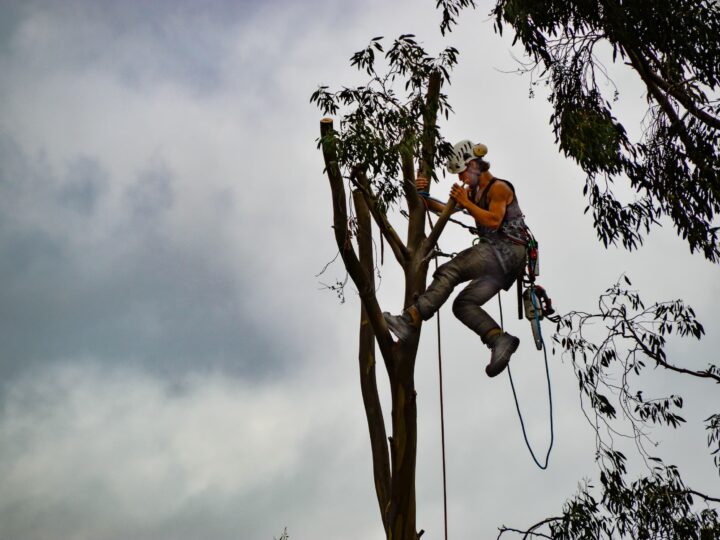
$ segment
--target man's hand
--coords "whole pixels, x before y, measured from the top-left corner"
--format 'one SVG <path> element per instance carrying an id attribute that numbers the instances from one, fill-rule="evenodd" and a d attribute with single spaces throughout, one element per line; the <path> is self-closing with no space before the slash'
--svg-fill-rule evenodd
<path id="1" fill-rule="evenodd" d="M 454 184 L 451 189 L 450 196 L 461 208 L 466 208 L 470 206 L 471 202 L 469 198 L 469 190 L 459 184 Z"/>
<path id="2" fill-rule="evenodd" d="M 426 176 L 425 177 L 422 173 L 418 173 L 415 184 L 417 190 L 420 191 L 426 192 L 428 189 L 429 185 L 429 181 Z"/>
<path id="3" fill-rule="evenodd" d="M 428 178 L 420 172 L 418 172 L 415 183 L 416 188 L 418 192 L 422 197 L 423 202 L 427 209 L 438 214 L 444 211 L 445 208 L 445 204 L 428 196 L 428 192 L 430 183 Z"/>

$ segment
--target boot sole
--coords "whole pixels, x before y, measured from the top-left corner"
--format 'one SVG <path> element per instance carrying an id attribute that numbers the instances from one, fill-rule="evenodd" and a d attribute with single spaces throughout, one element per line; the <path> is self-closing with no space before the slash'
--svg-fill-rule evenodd
<path id="1" fill-rule="evenodd" d="M 391 332 L 395 335 L 398 340 L 404 342 L 409 337 L 409 333 L 403 327 L 402 331 L 399 326 L 395 322 L 393 316 L 388 312 L 384 312 L 383 315 L 386 323 Z"/>
<path id="2" fill-rule="evenodd" d="M 520 342 L 519 338 L 514 338 L 514 344 L 508 349 L 508 353 L 502 358 L 493 364 L 488 365 L 485 370 L 487 375 L 492 378 L 498 375 L 504 371 L 508 364 L 513 354 L 515 353 L 519 346 Z"/>

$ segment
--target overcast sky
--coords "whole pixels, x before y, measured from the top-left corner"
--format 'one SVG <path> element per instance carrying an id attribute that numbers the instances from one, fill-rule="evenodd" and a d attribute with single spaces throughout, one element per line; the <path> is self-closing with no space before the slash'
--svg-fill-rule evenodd
<path id="1" fill-rule="evenodd" d="M 528 100 L 528 78 L 509 74 L 521 52 L 493 33 L 488 4 L 464 15 L 459 29 L 443 41 L 433 1 L 123 1 L 1 1 L 0 24 L 0 539 L 154 539 L 270 540 L 286 527 L 292 539 L 343 538 L 357 540 L 383 536 L 372 484 L 368 439 L 356 371 L 357 296 L 350 285 L 343 304 L 320 284 L 345 278 L 339 262 L 315 276 L 334 255 L 328 187 L 316 143 L 320 114 L 308 101 L 318 83 L 335 87 L 360 81 L 347 60 L 372 37 L 415 33 L 432 53 L 451 43 L 462 52 L 448 92 L 456 114 L 441 126 L 450 141 L 468 138 L 487 144 L 494 174 L 514 181 L 526 218 L 541 242 L 543 282 L 560 310 L 592 309 L 596 297 L 625 271 L 648 301 L 683 298 L 693 305 L 708 334 L 701 344 L 673 340 L 670 349 L 679 364 L 702 369 L 719 345 L 720 269 L 691 254 L 669 226 L 655 231 L 640 251 L 605 250 L 597 243 L 581 192 L 584 175 L 556 151 L 548 124 L 550 109 L 542 95 Z M 593 436 L 578 408 L 577 384 L 568 363 L 551 357 L 557 437 L 548 471 L 533 466 L 522 439 L 507 378 L 486 379 L 487 349 L 444 308 L 443 315 L 450 536 L 491 538 L 499 525 L 523 526 L 557 513 L 582 479 L 594 477 Z M 418 523 L 430 539 L 442 536 L 442 515 L 437 375 L 434 324 L 424 329 L 417 370 L 419 420 Z M 542 451 L 548 441 L 548 411 L 542 358 L 533 347 L 528 323 L 507 316 L 508 327 L 524 341 L 512 363 L 533 443 Z M 717 492 L 717 479 L 700 424 L 678 434 L 655 432 L 669 461 L 681 465 L 690 484 Z M 719 411 L 715 387 L 685 384 L 688 421 Z M 401 309 L 401 277 L 387 253 L 379 296 L 385 310 Z M 643 91 L 620 69 L 616 74 L 625 115 L 640 122 Z M 440 242 L 446 252 L 460 250 L 471 242 L 464 231 L 450 228 Z M 663 373 L 654 387 L 678 392 Z M 452 183 L 448 177 L 434 192 L 443 195 Z M 506 311 L 513 313 L 512 293 L 505 295 Z"/>

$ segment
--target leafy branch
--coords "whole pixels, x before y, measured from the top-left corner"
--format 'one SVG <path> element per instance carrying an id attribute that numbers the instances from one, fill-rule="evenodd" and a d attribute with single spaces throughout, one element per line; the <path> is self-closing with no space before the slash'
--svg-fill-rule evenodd
<path id="1" fill-rule="evenodd" d="M 439 87 L 450 80 L 450 71 L 457 62 L 458 52 L 454 47 L 447 47 L 435 57 L 429 56 L 411 33 L 396 38 L 386 53 L 382 43 L 383 37 L 374 37 L 366 48 L 353 54 L 350 61 L 357 69 L 365 72 L 371 77 L 367 84 L 352 88 L 345 87 L 331 92 L 327 86 L 320 86 L 310 97 L 325 115 L 336 115 L 345 110 L 338 132 L 334 134 L 336 140 L 338 161 L 348 178 L 354 168 L 359 168 L 367 177 L 377 199 L 387 206 L 397 203 L 402 195 L 402 155 L 421 156 L 424 121 L 428 106 L 426 99 L 429 81 L 433 75 L 439 76 Z M 430 134 L 435 157 L 442 160 L 448 157 L 452 147 L 441 136 L 436 126 L 432 125 Z M 452 110 L 444 93 L 437 92 L 437 112 L 447 117 Z M 383 53 L 388 68 L 382 73 L 376 66 L 377 60 L 376 53 Z"/>
<path id="2" fill-rule="evenodd" d="M 531 89 L 543 81 L 550 89 L 549 100 L 554 108 L 550 121 L 559 149 L 579 164 L 587 175 L 585 189 L 598 237 L 604 245 L 619 244 L 634 250 L 660 218 L 667 215 L 691 249 L 713 262 L 720 262 L 720 248 L 718 218 L 720 211 L 720 67 L 720 6 L 714 0 L 672 0 L 648 3 L 644 0 L 547 1 L 519 0 L 497 0 L 492 12 L 497 34 L 509 29 L 515 34 L 513 42 L 522 44 L 529 60 L 521 65 L 521 72 L 539 73 L 539 79 L 531 79 Z M 645 128 L 638 140 L 631 141 L 622 122 L 613 114 L 613 104 L 620 96 L 600 58 L 599 50 L 610 51 L 611 62 L 629 65 L 646 88 L 647 106 Z M 442 9 L 441 31 L 446 32 L 456 23 L 460 10 L 476 6 L 472 0 L 438 0 L 437 7 Z M 637 199 L 623 203 L 612 188 L 618 180 L 628 181 Z"/>

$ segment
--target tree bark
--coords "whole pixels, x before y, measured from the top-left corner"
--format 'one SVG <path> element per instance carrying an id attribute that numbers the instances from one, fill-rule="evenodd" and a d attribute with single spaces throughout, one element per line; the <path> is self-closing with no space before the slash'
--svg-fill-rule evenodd
<path id="1" fill-rule="evenodd" d="M 397 356 L 398 364 L 395 376 L 391 380 L 391 388 L 393 408 L 392 413 L 392 423 L 393 435 L 391 443 L 392 482 L 391 487 L 392 494 L 389 517 L 390 532 L 389 539 L 417 540 L 418 536 L 416 529 L 416 489 L 415 478 L 417 450 L 417 419 L 416 392 L 414 386 L 414 362 L 417 351 L 417 340 L 412 344 L 403 344 Z"/>
<path id="2" fill-rule="evenodd" d="M 423 258 L 426 258 L 434 248 L 450 217 L 454 211 L 456 204 L 454 200 L 450 199 L 447 204 L 445 209 L 439 217 L 425 243 L 424 249 L 422 250 L 423 254 Z"/>
<path id="3" fill-rule="evenodd" d="M 361 304 L 361 313 L 359 335 L 359 365 L 361 392 L 368 425 L 373 464 L 373 472 L 375 489 L 386 537 L 388 533 L 388 507 L 390 499 L 390 465 L 385 426 L 377 387 L 375 353 L 375 337 L 365 307 Z M 357 239 L 360 263 L 374 286 L 374 270 L 371 223 L 369 210 L 365 202 L 365 197 L 360 190 L 354 190 L 353 196 L 358 222 L 358 232 Z"/>
<path id="4" fill-rule="evenodd" d="M 374 289 L 360 263 L 353 247 L 349 233 L 345 190 L 337 159 L 332 119 L 325 118 L 320 121 L 322 148 L 328 178 L 331 188 L 333 211 L 333 225 L 336 242 L 344 264 L 350 276 L 358 289 L 359 295 L 364 306 L 387 368 L 390 373 L 393 369 L 394 343 L 386 324 L 376 297 Z"/>
<path id="5" fill-rule="evenodd" d="M 347 221 L 346 194 L 342 177 L 337 161 L 332 119 L 321 119 L 321 143 L 332 194 L 334 231 L 337 245 L 348 273 L 358 289 L 364 310 L 381 351 L 390 381 L 393 408 L 392 413 L 392 423 L 393 435 L 390 439 L 390 493 L 384 520 L 388 540 L 417 540 L 416 523 L 415 484 L 417 426 L 414 381 L 414 361 L 417 350 L 418 334 L 409 343 L 395 344 L 390 335 L 378 304 L 374 289 L 366 272 L 360 263 L 349 236 Z"/>
<path id="6" fill-rule="evenodd" d="M 420 173 L 431 181 L 434 173 L 435 136 L 437 130 L 436 126 L 441 84 L 441 77 L 439 72 L 435 71 L 429 77 L 427 94 L 425 100 L 423 115 L 423 129 L 421 137 L 421 153 L 419 167 Z M 404 178 L 403 187 L 405 196 L 408 206 L 410 217 L 408 229 L 408 247 L 411 252 L 418 249 L 425 238 L 425 207 L 415 187 L 415 177 L 414 172 L 409 175 L 412 163 L 412 155 L 406 152 L 402 154 L 403 174 Z"/>
<path id="7" fill-rule="evenodd" d="M 362 171 L 358 170 L 354 172 L 355 181 L 364 197 L 367 206 L 381 233 L 390 246 L 399 264 L 404 267 L 407 263 L 408 255 L 408 251 L 395 230 L 389 222 L 380 207 L 379 201 L 373 192 L 366 174 Z"/>

